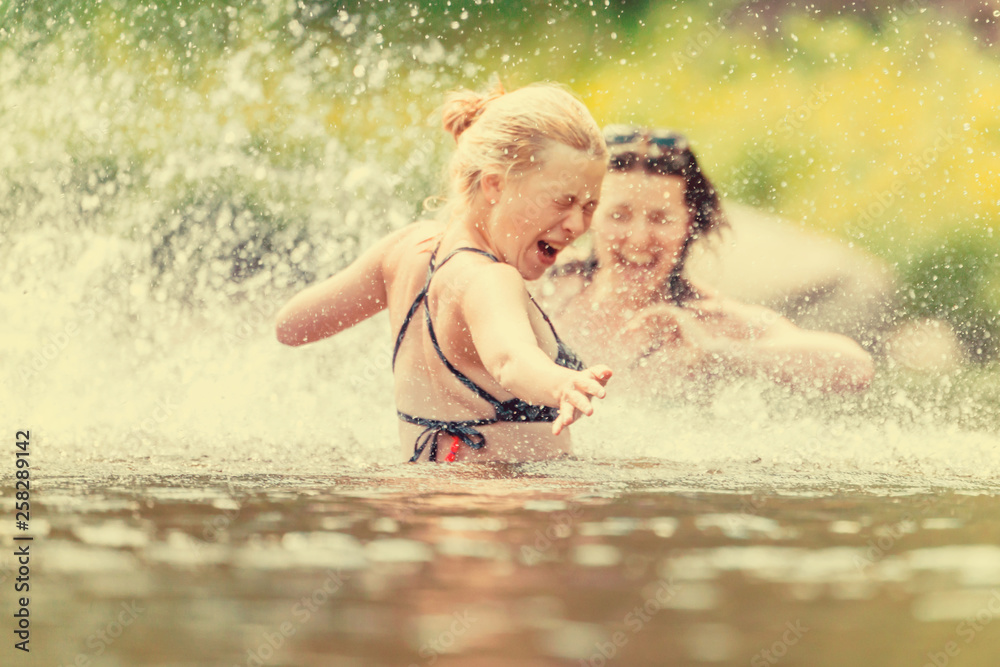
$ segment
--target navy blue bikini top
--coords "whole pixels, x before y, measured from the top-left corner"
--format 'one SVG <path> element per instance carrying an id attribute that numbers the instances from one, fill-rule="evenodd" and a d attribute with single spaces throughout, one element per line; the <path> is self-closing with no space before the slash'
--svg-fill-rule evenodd
<path id="1" fill-rule="evenodd" d="M 457 437 L 459 441 L 474 449 L 481 449 L 486 443 L 486 438 L 477 428 L 500 422 L 553 422 L 558 414 L 557 408 L 530 404 L 516 397 L 503 402 L 497 399 L 457 369 L 445 356 L 438 342 L 429 310 L 426 305 L 430 284 L 435 272 L 459 252 L 468 251 L 482 255 L 496 262 L 501 261 L 489 252 L 469 247 L 461 247 L 448 254 L 439 264 L 434 265 L 438 248 L 432 253 L 425 283 L 405 316 L 395 343 L 393 358 L 393 369 L 404 336 L 413 317 L 420 305 L 424 303 L 425 318 L 431 342 L 440 359 L 452 374 L 475 394 L 493 406 L 496 415 L 492 418 L 460 421 L 445 421 L 412 416 L 397 410 L 400 420 L 426 428 L 416 440 L 411 462 L 417 461 L 426 447 L 430 445 L 429 460 L 437 461 L 437 436 L 442 433 Z M 535 305 L 552 331 L 557 343 L 558 351 L 555 364 L 575 370 L 583 370 L 585 366 L 581 359 L 560 339 L 550 319 L 532 298 Z"/>

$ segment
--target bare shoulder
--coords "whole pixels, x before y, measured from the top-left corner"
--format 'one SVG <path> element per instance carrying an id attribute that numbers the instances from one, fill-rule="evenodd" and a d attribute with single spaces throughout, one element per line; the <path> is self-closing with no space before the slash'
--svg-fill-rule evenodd
<path id="1" fill-rule="evenodd" d="M 389 234 L 382 240 L 389 243 L 390 250 L 402 249 L 406 247 L 417 247 L 421 245 L 430 244 L 444 232 L 445 224 L 436 220 L 421 220 L 412 223 Z"/>
<path id="2" fill-rule="evenodd" d="M 512 266 L 472 252 L 461 252 L 448 261 L 450 266 L 441 271 L 441 278 L 451 286 L 466 291 L 471 291 L 475 294 L 488 294 L 500 289 L 506 291 L 515 290 L 526 293 L 525 283 L 517 269 Z"/>
<path id="3" fill-rule="evenodd" d="M 444 232 L 446 225 L 441 220 L 430 219 L 426 220 L 418 220 L 397 231 L 404 233 L 405 238 L 414 237 L 410 240 L 419 240 L 415 237 L 422 237 L 428 239 L 432 239 L 437 237 Z"/>
<path id="4" fill-rule="evenodd" d="M 429 255 L 435 247 L 435 242 L 444 231 L 445 226 L 442 222 L 434 220 L 421 220 L 413 223 L 391 233 L 382 239 L 379 243 L 382 247 L 382 256 L 387 271 L 392 272 L 393 268 L 399 265 L 407 255 L 424 251 Z"/>
<path id="5" fill-rule="evenodd" d="M 444 307 L 457 318 L 459 310 L 464 316 L 483 310 L 504 309 L 504 304 L 520 304 L 525 308 L 529 300 L 525 282 L 516 268 L 472 252 L 460 252 L 451 258 L 436 274 L 432 295 L 438 304 L 438 308 Z"/>

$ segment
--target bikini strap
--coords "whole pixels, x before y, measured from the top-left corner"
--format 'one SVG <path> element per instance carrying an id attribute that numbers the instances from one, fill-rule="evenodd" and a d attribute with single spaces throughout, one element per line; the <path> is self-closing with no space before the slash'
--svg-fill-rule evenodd
<path id="1" fill-rule="evenodd" d="M 548 316 L 537 302 L 529 292 L 529 297 L 531 301 L 536 307 L 549 327 L 554 336 L 557 343 L 561 342 L 560 338 L 552 322 Z"/>
<path id="2" fill-rule="evenodd" d="M 395 342 L 394 350 L 392 360 L 392 369 L 394 370 L 396 359 L 398 355 L 401 344 L 413 316 L 420 305 L 426 298 L 428 293 L 431 280 L 435 269 L 434 265 L 436 254 L 441 245 L 437 245 L 432 253 L 428 266 L 426 279 L 424 285 L 416 296 L 403 321 Z"/>
<path id="3" fill-rule="evenodd" d="M 433 251 L 428 265 L 427 274 L 424 286 L 416 296 L 404 319 L 396 339 L 392 360 L 392 368 L 394 368 L 401 344 L 412 319 L 421 303 L 425 301 L 428 295 L 431 281 L 436 271 L 460 251 L 469 251 L 486 256 L 495 262 L 499 262 L 498 258 L 486 251 L 469 247 L 461 247 L 448 254 L 439 265 L 435 265 L 435 260 L 440 246 L 440 242 Z M 442 357 L 439 347 L 435 340 L 434 345 Z"/>
<path id="4" fill-rule="evenodd" d="M 549 317 L 533 297 L 529 293 L 529 297 L 536 307 L 549 327 L 554 337 L 558 351 L 555 363 L 574 370 L 584 370 L 585 364 L 581 358 L 574 352 L 570 349 L 560 337 Z"/>
<path id="5" fill-rule="evenodd" d="M 463 421 L 448 421 L 416 417 L 397 410 L 400 420 L 425 428 L 416 439 L 411 463 L 417 461 L 425 450 L 429 448 L 428 458 L 432 461 L 437 461 L 438 436 L 443 434 L 452 436 L 473 449 L 480 449 L 486 445 L 486 438 L 478 429 L 482 426 L 503 422 L 554 422 L 558 415 L 558 410 L 552 407 L 532 405 L 516 397 L 501 402 L 483 389 L 455 367 L 444 354 L 436 335 L 427 302 L 431 280 L 436 272 L 459 252 L 466 251 L 477 253 L 497 262 L 498 258 L 486 251 L 468 247 L 461 247 L 448 254 L 439 264 L 434 263 L 440 244 L 432 253 L 424 286 L 418 294 L 405 317 L 396 341 L 393 357 L 393 366 L 405 333 L 418 307 L 423 303 L 430 340 L 441 361 L 456 378 L 471 391 L 494 407 L 494 417 Z M 562 347 L 551 321 L 532 298 L 556 338 L 557 342 Z"/>
<path id="6" fill-rule="evenodd" d="M 499 411 L 503 411 L 503 404 L 460 371 L 448 360 L 440 346 L 433 324 L 429 308 L 425 303 L 425 318 L 430 339 L 435 350 L 441 360 L 448 370 L 467 388 Z M 496 262 L 500 261 L 493 255 L 485 251 L 473 248 L 463 247 L 455 250 L 448 254 L 435 269 L 439 269 L 459 252 L 470 251 L 487 257 Z"/>
<path id="7" fill-rule="evenodd" d="M 437 461 L 437 443 L 438 435 L 443 434 L 455 436 L 463 443 L 475 450 L 483 448 L 486 443 L 486 438 L 477 428 L 496 423 L 497 418 L 460 421 L 447 421 L 416 417 L 397 410 L 398 417 L 403 421 L 420 426 L 425 427 L 415 441 L 414 453 L 409 462 L 417 462 L 428 445 L 430 449 L 428 457 L 429 461 Z"/>

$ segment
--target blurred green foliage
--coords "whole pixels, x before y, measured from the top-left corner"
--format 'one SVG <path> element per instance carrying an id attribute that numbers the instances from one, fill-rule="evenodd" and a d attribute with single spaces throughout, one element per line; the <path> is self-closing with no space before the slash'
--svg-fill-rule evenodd
<path id="1" fill-rule="evenodd" d="M 971 356 L 980 361 L 995 357 L 998 351 L 996 314 L 998 310 L 997 296 L 1000 283 L 1000 266 L 992 240 L 992 232 L 988 231 L 985 235 L 958 234 L 941 240 L 939 244 L 915 254 L 915 259 L 902 267 L 902 277 L 905 287 L 901 295 L 901 308 L 905 316 L 938 318 L 952 322 Z"/>

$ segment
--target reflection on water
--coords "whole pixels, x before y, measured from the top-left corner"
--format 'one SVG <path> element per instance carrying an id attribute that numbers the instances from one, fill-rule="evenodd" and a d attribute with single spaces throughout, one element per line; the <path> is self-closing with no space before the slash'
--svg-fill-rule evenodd
<path id="1" fill-rule="evenodd" d="M 994 492 L 897 488 L 876 493 L 844 487 L 838 490 L 708 489 L 704 486 L 663 488 L 663 483 L 585 482 L 549 471 L 584 471 L 595 463 L 579 462 L 560 466 L 457 467 L 454 474 L 408 466 L 316 477 L 130 477 L 49 479 L 36 494 L 32 664 L 169 665 L 570 665 L 925 665 L 946 659 L 962 665 L 994 665 L 1000 642 L 993 620 L 1000 611 L 1000 505 Z M 1 523 L 4 576 L 11 578 L 10 527 Z"/>

